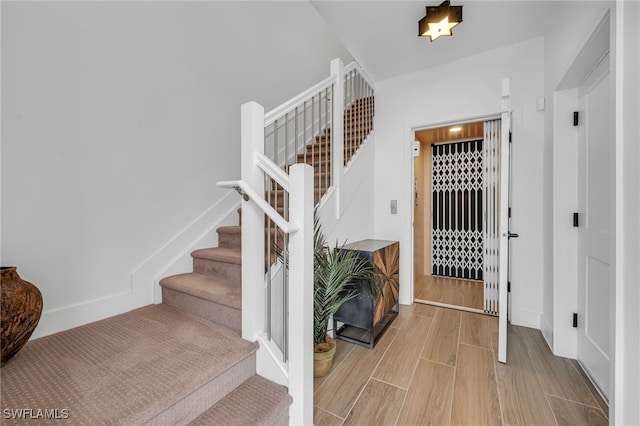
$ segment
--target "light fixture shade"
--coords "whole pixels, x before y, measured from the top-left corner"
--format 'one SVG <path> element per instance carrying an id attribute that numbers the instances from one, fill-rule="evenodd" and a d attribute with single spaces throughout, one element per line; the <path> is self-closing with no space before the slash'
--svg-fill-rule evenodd
<path id="1" fill-rule="evenodd" d="M 432 42 L 441 36 L 445 35 L 449 36 L 453 35 L 451 29 L 462 21 L 462 6 L 451 6 L 449 0 L 445 0 L 440 5 L 435 7 L 429 6 L 426 7 L 426 16 L 419 21 L 419 29 L 418 36 L 429 37 Z"/>

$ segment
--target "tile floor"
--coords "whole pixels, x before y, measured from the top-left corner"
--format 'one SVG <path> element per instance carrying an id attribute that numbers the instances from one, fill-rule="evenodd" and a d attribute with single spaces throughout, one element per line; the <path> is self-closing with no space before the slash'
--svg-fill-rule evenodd
<path id="1" fill-rule="evenodd" d="M 401 305 L 400 313 L 372 350 L 339 340 L 331 374 L 323 378 L 316 379 L 314 385 L 315 425 L 502 425 L 608 425 L 608 408 L 579 367 L 576 361 L 553 356 L 539 331 L 510 325 L 508 339 L 508 364 L 496 362 L 497 338 L 497 318 L 478 314 L 419 304 L 409 306 Z"/>

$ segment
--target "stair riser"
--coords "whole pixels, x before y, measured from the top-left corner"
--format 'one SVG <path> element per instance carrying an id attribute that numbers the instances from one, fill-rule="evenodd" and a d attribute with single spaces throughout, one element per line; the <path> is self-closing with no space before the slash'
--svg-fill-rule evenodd
<path id="1" fill-rule="evenodd" d="M 270 200 L 267 196 L 267 202 L 271 202 L 270 203 L 274 208 L 276 207 L 280 207 L 284 206 L 285 199 L 284 194 L 283 192 L 280 192 L 276 194 L 272 193 L 270 197 L 271 197 Z M 317 203 L 316 204 L 320 201 L 321 197 L 324 194 L 319 191 L 314 191 L 314 203 Z"/>
<path id="2" fill-rule="evenodd" d="M 308 152 L 304 154 L 298 154 L 297 158 L 298 162 L 302 162 L 306 160 L 307 161 L 311 159 L 314 161 L 318 161 L 322 163 L 331 163 L 331 153 L 324 150 L 320 150 L 313 152 Z"/>
<path id="3" fill-rule="evenodd" d="M 306 161 L 303 161 L 303 159 L 299 159 L 299 163 L 303 163 L 308 164 L 314 167 L 314 172 L 317 173 L 324 173 L 331 169 L 332 165 L 331 166 L 331 161 L 326 161 L 324 158 L 320 161 L 317 160 L 310 157 L 307 157 Z"/>
<path id="4" fill-rule="evenodd" d="M 358 106 L 354 108 L 351 107 L 346 109 L 344 112 L 344 115 L 355 115 L 368 116 L 372 117 L 374 114 L 374 109 L 372 105 L 361 105 L 363 106 Z"/>
<path id="5" fill-rule="evenodd" d="M 354 129 L 353 131 L 345 130 L 344 139 L 346 141 L 354 140 L 355 139 L 362 138 L 362 135 L 367 136 L 373 129 L 372 125 L 361 129 Z M 324 144 L 328 141 L 331 142 L 331 135 L 321 135 L 315 137 L 316 143 L 320 143 Z M 313 145 L 307 145 L 307 151 L 311 146 Z"/>
<path id="6" fill-rule="evenodd" d="M 235 281 L 239 283 L 241 282 L 241 264 L 230 263 L 214 260 L 198 258 L 193 258 L 193 271 L 204 275 L 215 276 L 226 280 Z"/>
<path id="7" fill-rule="evenodd" d="M 357 113 L 353 114 L 344 114 L 344 126 L 345 130 L 348 130 L 349 126 L 353 126 L 372 125 L 374 121 L 374 117 L 369 114 L 363 113 Z"/>
<path id="8" fill-rule="evenodd" d="M 331 186 L 331 179 L 330 175 L 323 172 L 323 174 L 315 174 L 314 177 L 314 188 L 323 187 L 327 187 Z M 274 182 L 273 181 L 271 186 L 275 190 L 278 185 Z"/>
<path id="9" fill-rule="evenodd" d="M 184 314 L 199 321 L 215 323 L 227 327 L 235 333 L 240 336 L 242 331 L 241 322 L 242 315 L 241 310 L 197 297 L 169 288 L 162 287 L 162 297 L 163 303 L 173 307 Z"/>
<path id="10" fill-rule="evenodd" d="M 219 233 L 218 246 L 224 248 L 237 249 L 241 249 L 241 234 L 235 233 Z"/>
<path id="11" fill-rule="evenodd" d="M 359 146 L 362 142 L 362 138 L 357 138 L 352 140 L 344 141 L 343 151 L 346 155 L 350 150 L 354 150 L 354 146 L 355 147 Z M 312 149 L 310 148 L 307 153 L 307 159 L 312 155 L 312 152 L 315 152 L 318 157 L 317 152 L 320 150 L 330 149 L 330 144 L 328 147 L 323 144 L 322 145 L 318 144 Z M 324 158 L 324 154 L 322 157 Z"/>

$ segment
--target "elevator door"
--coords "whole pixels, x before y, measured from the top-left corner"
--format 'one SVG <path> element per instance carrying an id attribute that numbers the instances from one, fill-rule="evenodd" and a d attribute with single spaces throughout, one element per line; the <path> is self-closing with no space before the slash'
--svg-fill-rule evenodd
<path id="1" fill-rule="evenodd" d="M 483 280 L 483 140 L 459 142 L 432 145 L 432 275 L 477 280 Z"/>

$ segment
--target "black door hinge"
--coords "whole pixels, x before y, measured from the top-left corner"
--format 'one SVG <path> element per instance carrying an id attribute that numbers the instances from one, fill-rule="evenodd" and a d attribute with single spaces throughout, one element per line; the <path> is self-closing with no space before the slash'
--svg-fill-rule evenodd
<path id="1" fill-rule="evenodd" d="M 511 207 L 509 207 L 508 210 L 508 217 L 511 218 Z"/>
<path id="2" fill-rule="evenodd" d="M 512 133 L 510 130 L 509 135 L 509 143 L 512 143 Z"/>
<path id="3" fill-rule="evenodd" d="M 508 281 L 507 286 L 507 292 L 509 292 L 510 294 L 511 290 L 511 283 L 512 282 Z"/>
<path id="4" fill-rule="evenodd" d="M 579 227 L 579 213 L 575 212 L 573 214 L 573 227 Z"/>
<path id="5" fill-rule="evenodd" d="M 572 324 L 574 328 L 577 328 L 578 326 L 578 315 L 577 313 L 573 313 L 573 322 Z"/>
<path id="6" fill-rule="evenodd" d="M 574 111 L 573 116 L 573 126 L 578 126 L 579 124 L 579 113 L 578 111 Z"/>

